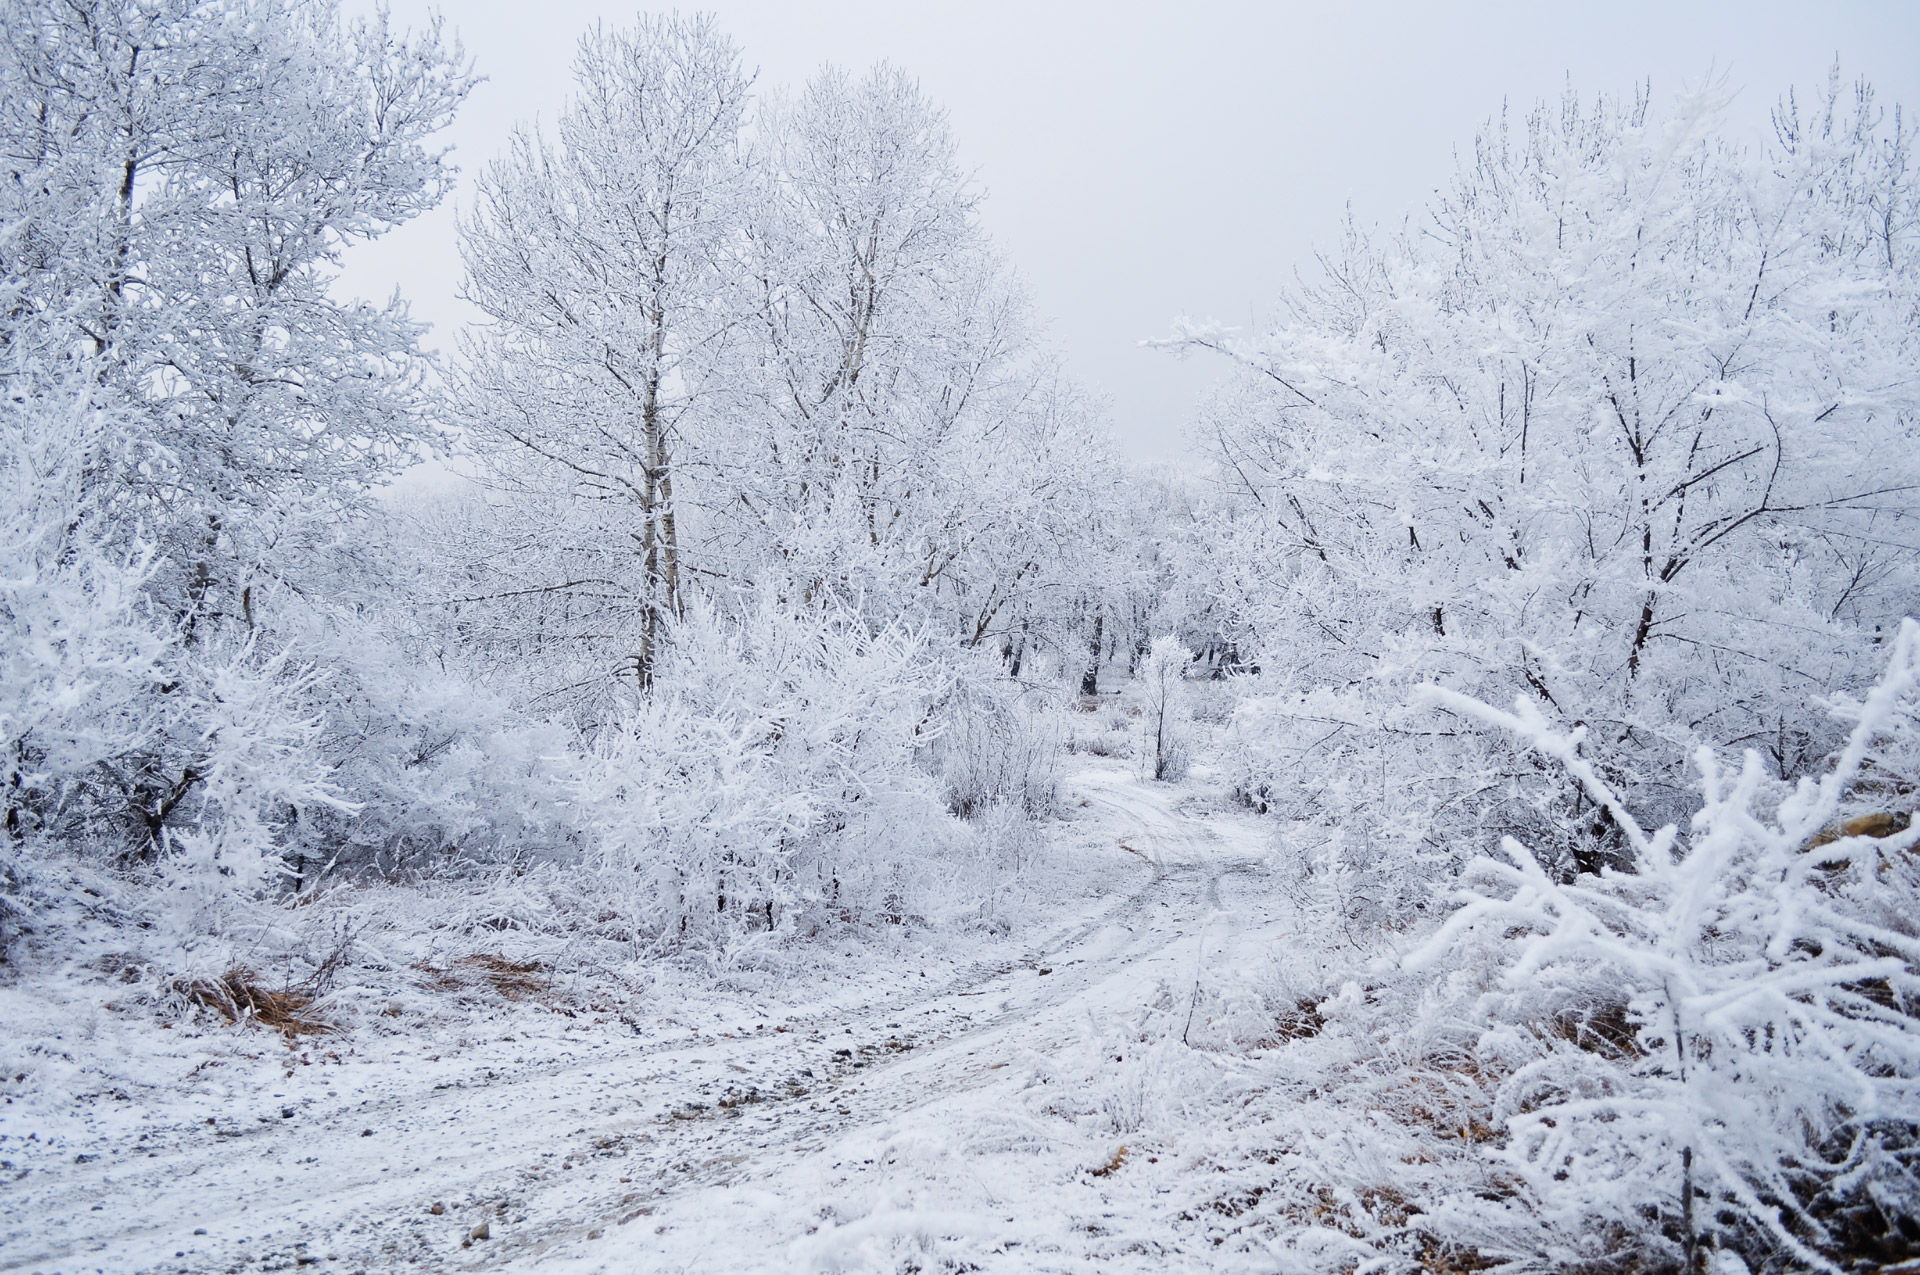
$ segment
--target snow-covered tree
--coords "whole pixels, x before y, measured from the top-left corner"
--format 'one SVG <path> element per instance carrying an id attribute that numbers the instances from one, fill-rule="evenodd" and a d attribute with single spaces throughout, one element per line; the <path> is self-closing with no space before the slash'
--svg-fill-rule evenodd
<path id="1" fill-rule="evenodd" d="M 1813 698 L 1864 683 L 1917 583 L 1911 529 L 1920 506 L 1920 398 L 1909 370 L 1920 348 L 1920 217 L 1909 125 L 1834 79 L 1808 110 L 1788 99 L 1764 151 L 1724 136 L 1717 88 L 1687 96 L 1664 118 L 1646 102 L 1563 102 L 1488 129 L 1426 220 L 1388 237 L 1350 229 L 1319 283 L 1289 297 L 1280 323 L 1256 336 L 1186 326 L 1177 343 L 1225 351 L 1242 369 L 1203 421 L 1222 477 L 1240 499 L 1218 534 L 1221 587 L 1261 639 L 1260 664 L 1294 689 L 1267 708 L 1266 734 L 1329 775 L 1351 770 L 1324 750 L 1409 752 L 1427 746 L 1396 714 L 1408 679 L 1433 678 L 1484 697 L 1527 691 L 1563 726 L 1586 725 L 1589 751 L 1648 802 L 1684 805 L 1683 762 L 1697 743 L 1759 747 L 1777 776 L 1806 774 L 1835 741 Z M 1402 768 L 1429 788 L 1416 802 L 1435 812 L 1478 788 L 1506 789 L 1509 760 L 1431 740 L 1451 758 Z M 1551 811 L 1574 854 L 1620 846 L 1606 813 L 1560 780 L 1534 775 L 1559 791 Z"/>
<path id="2" fill-rule="evenodd" d="M 736 319 L 729 266 L 741 252 L 747 177 L 740 135 L 750 81 L 736 48 L 707 18 L 645 18 L 632 31 L 598 27 L 582 39 L 574 68 L 576 92 L 558 122 L 554 141 L 523 129 L 481 180 L 475 213 L 462 224 L 468 292 L 491 322 L 468 332 L 459 401 L 498 482 L 513 490 L 563 496 L 575 526 L 567 536 L 566 581 L 547 582 L 631 647 L 621 653 L 642 686 L 648 684 L 662 625 L 682 607 L 684 471 L 712 460 L 692 419 L 712 395 L 711 370 Z"/>
<path id="3" fill-rule="evenodd" d="M 950 566 L 951 546 L 922 546 L 930 510 L 951 495 L 950 449 L 984 408 L 1026 332 L 1023 302 L 1000 278 L 975 215 L 978 195 L 960 167 L 944 116 L 900 70 L 882 65 L 862 78 L 826 68 L 794 99 L 775 97 L 761 111 L 758 143 L 769 192 L 751 229 L 762 343 L 752 356 L 766 368 L 765 410 L 745 440 L 733 475 L 767 551 L 787 564 L 800 592 L 835 591 L 916 575 L 930 585 Z"/>
<path id="4" fill-rule="evenodd" d="M 581 88 L 551 141 L 524 133 L 486 179 L 465 230 L 470 291 L 493 320 L 470 340 L 459 397 L 502 497 L 486 513 L 503 531 L 472 541 L 447 594 L 503 653 L 537 631 L 539 652 L 520 655 L 533 699 L 590 716 L 615 688 L 610 672 L 656 649 L 655 628 L 697 594 L 744 613 L 762 593 L 793 614 L 814 606 L 864 615 L 876 631 L 911 616 L 972 647 L 1032 634 L 1064 665 L 1064 638 L 1085 580 L 1118 477 L 1093 404 L 1034 339 L 1024 298 L 990 249 L 943 115 L 902 72 L 884 66 L 861 78 L 827 69 L 796 98 L 773 97 L 751 114 L 737 52 L 707 21 L 671 19 L 587 37 L 576 70 Z"/>
<path id="5" fill-rule="evenodd" d="M 427 142 L 449 119 L 471 82 L 435 25 L 413 39 L 390 32 L 383 17 L 345 24 L 332 3 L 237 0 L 222 4 L 16 1 L 8 5 L 4 104 L 0 125 L 9 167 L 6 273 L 20 283 L 15 323 L 69 321 L 83 330 L 102 379 L 127 412 L 121 455 L 103 458 L 95 481 L 118 486 L 124 526 L 139 525 L 158 547 L 155 586 L 189 632 L 219 616 L 243 621 L 254 577 L 287 571 L 301 524 L 349 509 L 432 437 L 424 416 L 417 325 L 397 300 L 382 307 L 340 303 L 326 292 L 343 250 L 430 209 L 446 192 L 452 168 Z"/>
<path id="6" fill-rule="evenodd" d="M 1189 760 L 1191 722 L 1184 681 L 1193 657 L 1175 636 L 1167 635 L 1156 639 L 1143 665 L 1140 677 L 1142 706 L 1140 755 L 1147 775 L 1154 780 L 1176 781 L 1186 776 Z"/>
<path id="7" fill-rule="evenodd" d="M 366 507 L 369 494 L 431 439 L 417 325 L 398 298 L 384 306 L 341 303 L 327 293 L 344 250 L 428 210 L 445 194 L 453 169 L 431 143 L 472 82 L 435 22 L 416 37 L 392 33 L 383 16 L 347 23 L 329 0 L 220 0 L 216 3 L 8 0 L 0 43 L 0 280 L 7 401 L 40 427 L 73 429 L 65 471 L 83 520 L 39 529 L 59 540 L 80 527 L 109 562 L 137 564 L 140 620 L 161 643 L 137 713 L 139 729 L 111 726 L 87 778 L 104 831 L 121 818 L 149 853 L 165 849 L 170 822 L 198 803 L 223 737 L 206 716 L 238 674 L 228 654 L 245 651 L 255 673 L 291 692 L 320 685 L 281 655 L 294 638 L 272 604 L 301 593 L 320 550 Z M 114 590 L 86 589 L 103 606 Z M 47 619 L 16 612 L 17 627 Z"/>

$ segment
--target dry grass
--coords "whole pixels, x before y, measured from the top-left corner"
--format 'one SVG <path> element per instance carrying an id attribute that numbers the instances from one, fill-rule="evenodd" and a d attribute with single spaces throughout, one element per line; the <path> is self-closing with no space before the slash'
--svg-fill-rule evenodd
<path id="1" fill-rule="evenodd" d="M 1418 1256 L 1421 1270 L 1441 1275 L 1466 1275 L 1491 1269 L 1501 1264 L 1498 1260 L 1483 1255 L 1471 1248 L 1458 1246 L 1430 1237 L 1424 1241 Z"/>
<path id="2" fill-rule="evenodd" d="M 1328 1187 L 1317 1188 L 1310 1199 L 1291 1202 L 1273 1211 L 1274 1220 L 1298 1227 L 1317 1227 L 1333 1230 L 1362 1241 L 1379 1244 L 1382 1231 L 1397 1232 L 1418 1244 L 1416 1259 L 1420 1270 L 1438 1275 L 1471 1275 L 1500 1266 L 1500 1260 L 1435 1236 L 1416 1225 L 1422 1210 L 1394 1187 L 1378 1186 L 1362 1189 L 1345 1201 Z M 1235 1221 L 1245 1216 L 1270 1193 L 1256 1184 L 1213 1200 L 1202 1209 L 1181 1214 L 1182 1221 L 1197 1221 L 1202 1210 Z"/>
<path id="3" fill-rule="evenodd" d="M 1643 1053 L 1637 1038 L 1637 1028 L 1631 1019 L 1625 1002 L 1601 1004 L 1566 1010 L 1539 1024 L 1537 1029 L 1542 1035 L 1566 1041 L 1583 1051 L 1616 1061 L 1640 1057 Z"/>
<path id="4" fill-rule="evenodd" d="M 470 969 L 478 970 L 482 979 L 502 996 L 510 1000 L 527 998 L 545 992 L 549 986 L 544 966 L 537 962 L 513 962 L 501 956 L 489 954 L 480 954 L 465 958 L 459 963 Z"/>
<path id="5" fill-rule="evenodd" d="M 1309 1039 L 1319 1035 L 1325 1026 L 1325 1020 L 1318 1010 L 1318 1002 L 1312 998 L 1299 998 L 1293 1007 L 1277 1016 L 1274 1028 L 1275 1045 L 1282 1042 Z"/>
<path id="6" fill-rule="evenodd" d="M 302 1034 L 324 1034 L 336 1030 L 335 1025 L 306 1014 L 314 998 L 304 991 L 290 988 L 275 992 L 260 986 L 255 973 L 243 966 L 235 966 L 216 979 L 176 979 L 171 989 L 188 1001 L 218 1011 L 229 1024 L 250 1023 L 280 1031 L 290 1038 Z"/>
<path id="7" fill-rule="evenodd" d="M 447 968 L 418 963 L 414 968 L 425 975 L 428 986 L 438 991 L 457 992 L 479 984 L 488 987 L 504 999 L 518 1001 L 538 996 L 549 990 L 550 984 L 545 966 L 536 961 L 516 962 L 499 955 L 482 953 L 457 959 Z"/>
<path id="8" fill-rule="evenodd" d="M 1097 1177 L 1110 1177 L 1119 1171 L 1126 1163 L 1130 1155 L 1129 1148 L 1125 1145 L 1120 1145 L 1104 1166 L 1090 1171 L 1091 1175 Z"/>
<path id="9" fill-rule="evenodd" d="M 1503 1078 L 1470 1054 L 1452 1054 L 1429 1058 L 1425 1065 L 1405 1071 L 1394 1083 L 1386 1107 L 1407 1128 L 1424 1130 L 1446 1141 L 1469 1144 L 1496 1143 L 1505 1135 L 1490 1123 L 1492 1098 Z"/>

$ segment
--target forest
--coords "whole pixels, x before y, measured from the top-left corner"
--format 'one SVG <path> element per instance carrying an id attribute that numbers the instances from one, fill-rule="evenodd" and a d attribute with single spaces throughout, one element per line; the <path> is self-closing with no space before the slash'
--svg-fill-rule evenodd
<path id="1" fill-rule="evenodd" d="M 566 107 L 457 171 L 439 138 L 481 75 L 449 27 L 347 17 L 333 0 L 0 0 L 0 1268 L 29 1270 L 456 1269 L 943 1271 L 1920 1272 L 1920 177 L 1912 118 L 1842 70 L 1780 93 L 1764 135 L 1731 126 L 1725 84 L 1498 106 L 1431 202 L 1377 226 L 1329 207 L 1319 260 L 1256 326 L 1171 317 L 1153 344 L 1218 368 L 1183 465 L 1130 462 L 982 222 L 982 190 L 939 105 L 889 63 L 773 85 L 712 17 L 645 15 L 581 35 Z M 348 253 L 455 200 L 467 298 L 482 315 L 441 358 L 406 304 L 341 300 Z M 393 486 L 423 461 L 453 476 L 430 489 Z"/>

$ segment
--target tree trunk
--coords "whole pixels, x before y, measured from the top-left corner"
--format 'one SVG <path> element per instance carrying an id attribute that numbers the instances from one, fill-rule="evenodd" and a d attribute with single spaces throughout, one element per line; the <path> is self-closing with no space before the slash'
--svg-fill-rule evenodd
<path id="1" fill-rule="evenodd" d="M 1092 696 L 1098 694 L 1098 672 L 1102 653 L 1104 624 L 1104 611 L 1096 607 L 1090 644 L 1089 663 L 1082 677 L 1080 690 L 1083 695 Z"/>
<path id="2" fill-rule="evenodd" d="M 1698 1275 L 1698 1240 L 1694 1216 L 1692 1168 L 1693 1150 L 1690 1145 L 1682 1149 L 1682 1220 L 1686 1258 L 1685 1269 L 1688 1275 Z"/>
<path id="3" fill-rule="evenodd" d="M 665 619 L 679 615 L 677 529 L 673 512 L 670 458 L 660 411 L 660 386 L 665 349 L 664 315 L 656 308 L 648 349 L 651 360 L 641 404 L 644 457 L 644 477 L 642 501 L 643 612 L 640 654 L 636 657 L 636 674 L 642 692 L 651 686 Z"/>

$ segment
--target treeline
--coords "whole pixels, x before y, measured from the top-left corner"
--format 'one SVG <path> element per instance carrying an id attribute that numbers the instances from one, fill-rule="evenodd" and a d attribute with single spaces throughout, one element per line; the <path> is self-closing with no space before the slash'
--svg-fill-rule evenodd
<path id="1" fill-rule="evenodd" d="M 1781 102 L 1765 146 L 1729 137 L 1717 88 L 1677 104 L 1568 100 L 1488 125 L 1441 198 L 1392 234 L 1352 226 L 1264 332 L 1182 326 L 1168 344 L 1227 355 L 1234 370 L 1199 414 L 1204 470 L 1152 473 L 1119 464 L 1096 403 L 1066 376 L 988 237 L 943 116 L 899 70 L 824 71 L 794 94 L 759 85 L 709 19 L 654 18 L 586 34 L 553 131 L 522 130 L 479 175 L 460 225 L 468 295 L 486 316 L 437 367 L 403 304 L 343 304 L 328 292 L 345 253 L 445 200 L 454 172 L 434 140 L 474 81 L 448 36 L 343 20 L 329 0 L 0 0 L 0 956 L 58 911 L 71 864 L 125 887 L 114 907 L 186 952 L 323 890 L 372 881 L 407 890 L 512 874 L 550 884 L 554 930 L 636 958 L 733 956 L 861 926 L 1005 925 L 992 900 L 1032 857 L 1075 704 L 1133 677 L 1136 764 L 1154 781 L 1186 772 L 1193 679 L 1217 678 L 1218 758 L 1234 795 L 1272 820 L 1280 882 L 1368 959 L 1285 1012 L 1350 1052 L 1322 1096 L 1416 1124 L 1436 1091 L 1494 1132 L 1363 1182 L 1355 1162 L 1265 1149 L 1320 1202 L 1332 1180 L 1407 1206 L 1367 1242 L 1426 1264 L 1463 1251 L 1519 1269 L 1819 1269 L 1912 1255 L 1919 1212 L 1920 930 L 1916 930 L 1920 538 L 1920 200 L 1912 128 L 1861 85 Z M 382 490 L 425 452 L 461 454 L 461 492 L 397 507 Z"/>
<path id="2" fill-rule="evenodd" d="M 824 71 L 798 94 L 755 90 L 738 50 L 704 18 L 652 18 L 582 38 L 570 100 L 550 137 L 522 130 L 480 175 L 461 229 L 469 296 L 487 313 L 450 366 L 434 367 L 403 304 L 343 304 L 328 292 L 344 254 L 444 200 L 454 171 L 433 140 L 474 83 L 457 45 L 437 26 L 406 35 L 315 2 L 169 0 L 157 5 L 16 1 L 6 9 L 3 198 L 5 476 L 4 804 L 11 905 L 35 848 L 77 850 L 215 913 L 354 874 L 439 871 L 501 860 L 596 865 L 632 899 L 618 910 L 634 936 L 669 944 L 941 908 L 942 857 L 980 855 L 1050 807 L 1056 686 L 1084 679 L 1102 581 L 1140 577 L 1119 466 L 1097 410 L 1038 338 L 1023 293 L 988 241 L 943 116 L 899 70 Z M 461 495 L 395 511 L 381 487 L 429 449 L 460 449 L 480 475 Z M 1140 606 L 1104 640 L 1145 649 Z"/>
<path id="3" fill-rule="evenodd" d="M 1306 1002 L 1352 1044 L 1316 1083 L 1372 1153 L 1379 1112 L 1390 1113 L 1392 1167 L 1352 1169 L 1346 1155 L 1283 1150 L 1274 1192 L 1325 1201 L 1356 1244 L 1293 1230 L 1293 1251 L 1429 1269 L 1745 1271 L 1884 1269 L 1920 1254 L 1920 820 L 1920 435 L 1920 195 L 1911 122 L 1835 74 L 1820 93 L 1779 102 L 1765 146 L 1730 137 L 1716 85 L 1657 112 L 1647 100 L 1567 99 L 1485 128 L 1443 194 L 1393 234 L 1352 227 L 1265 332 L 1182 327 L 1173 344 L 1225 353 L 1238 367 L 1200 417 L 1218 483 L 1186 534 L 1218 626 L 1261 667 L 1234 713 L 1221 755 L 1240 797 L 1286 826 L 1294 876 L 1331 933 L 1364 936 L 1349 981 Z M 1297 1147 L 1323 1137 L 1319 1119 L 1303 1121 Z"/>

